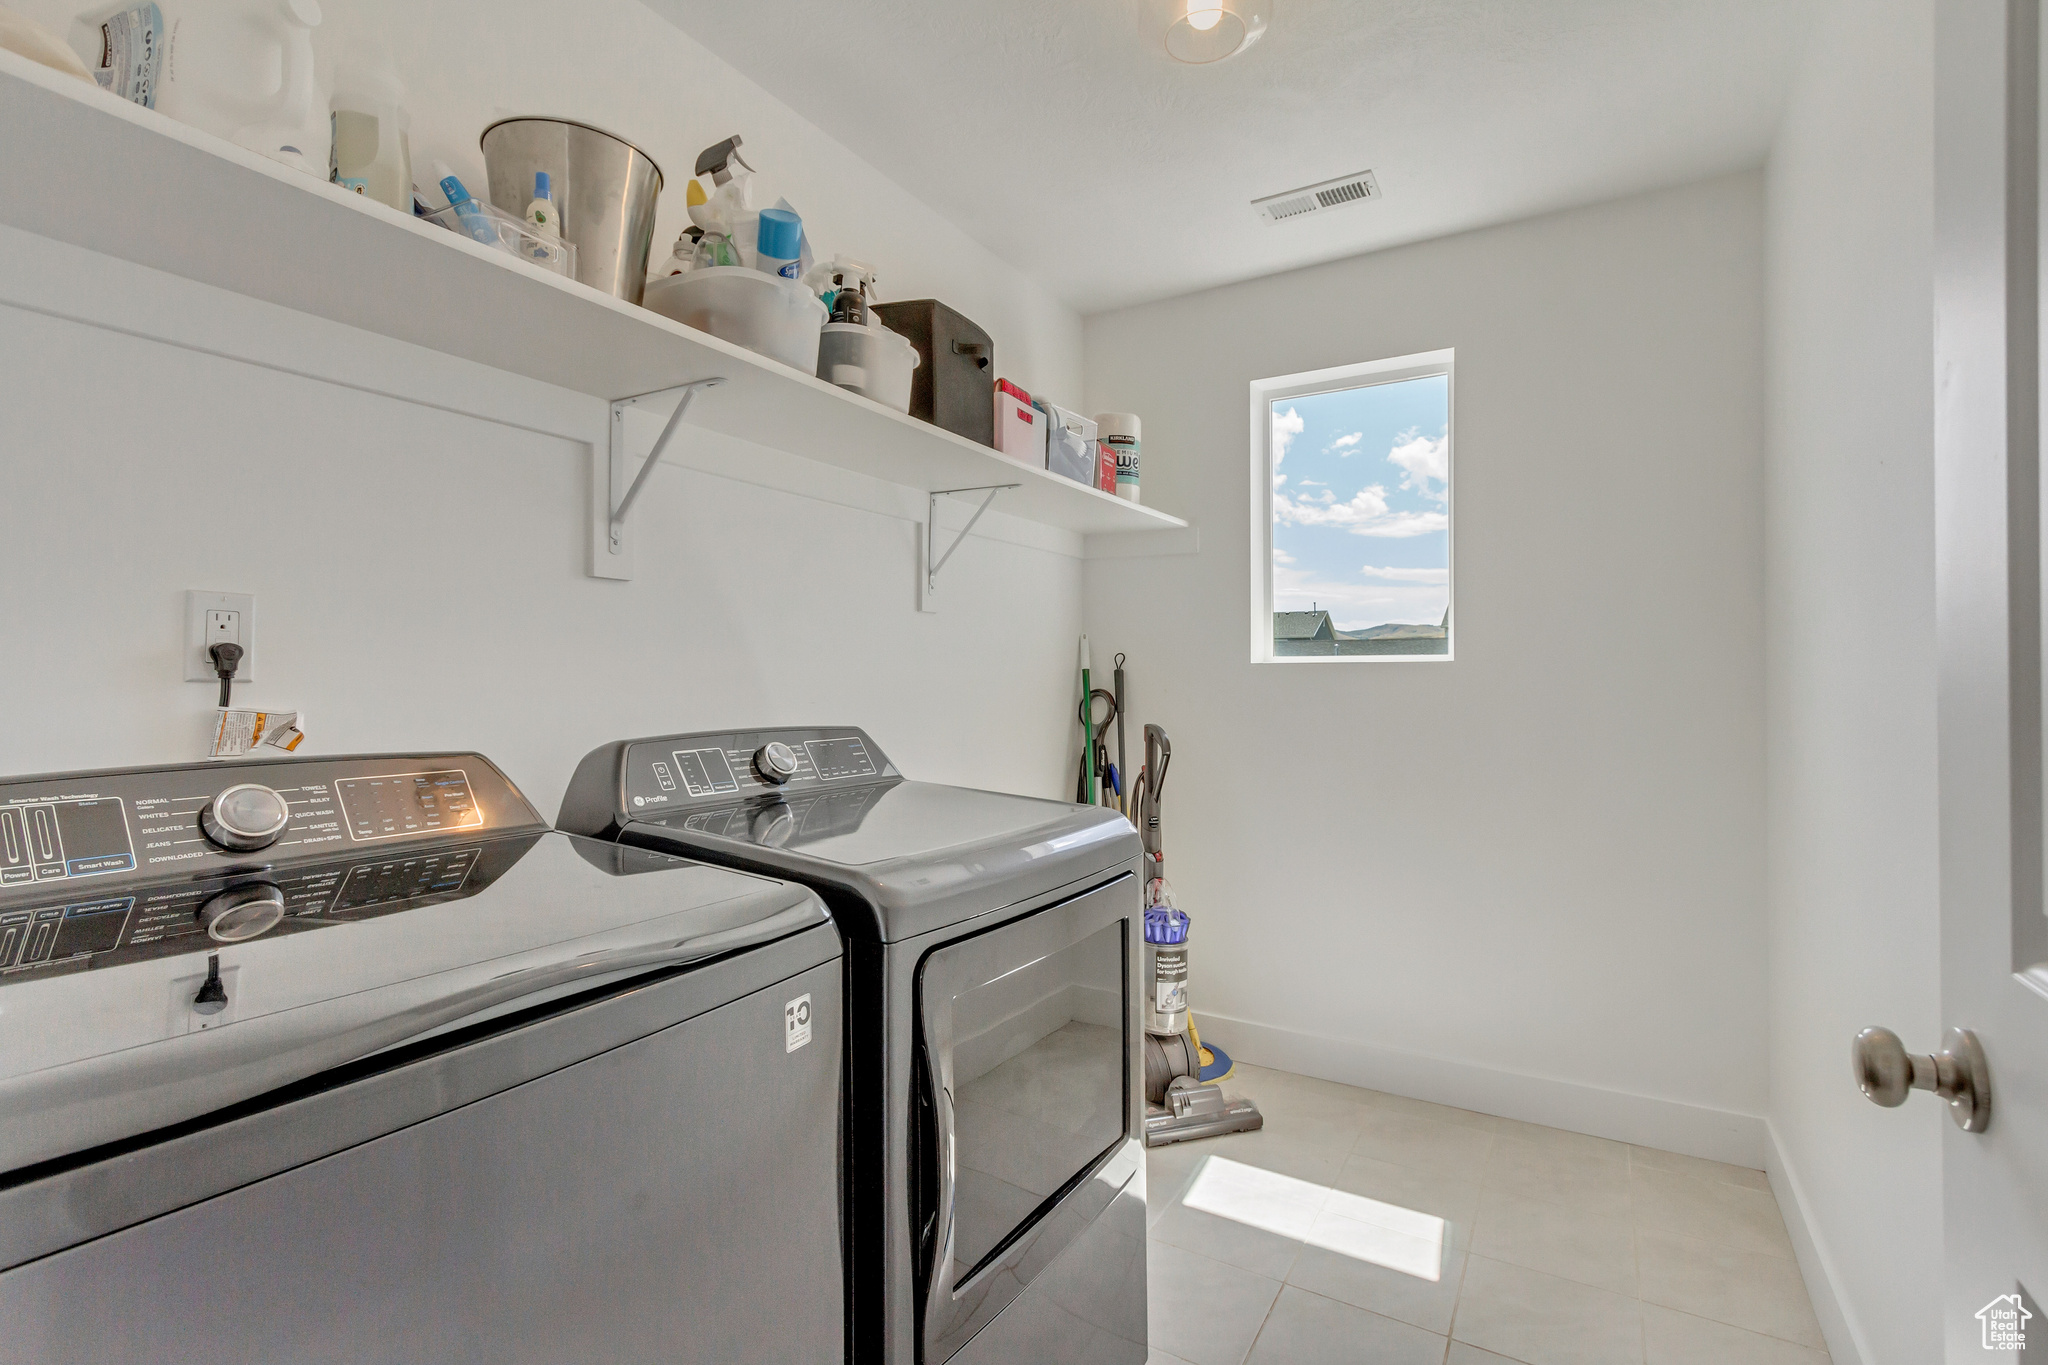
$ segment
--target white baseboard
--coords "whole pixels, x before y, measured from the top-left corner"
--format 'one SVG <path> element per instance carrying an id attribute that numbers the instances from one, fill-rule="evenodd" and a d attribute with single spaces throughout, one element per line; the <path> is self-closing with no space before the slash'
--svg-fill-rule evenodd
<path id="1" fill-rule="evenodd" d="M 1803 1188 L 1773 1125 L 1766 1122 L 1768 1148 L 1765 1168 L 1795 1251 L 1798 1264 L 1834 1365 L 1867 1365 L 1872 1358 L 1861 1333 L 1846 1310 L 1838 1288 L 1833 1259 L 1811 1213 Z"/>
<path id="2" fill-rule="evenodd" d="M 1201 1011 L 1197 1023 L 1236 1060 L 1499 1116 L 1763 1170 L 1770 1139 L 1763 1117 L 1521 1073 L 1308 1033 Z"/>

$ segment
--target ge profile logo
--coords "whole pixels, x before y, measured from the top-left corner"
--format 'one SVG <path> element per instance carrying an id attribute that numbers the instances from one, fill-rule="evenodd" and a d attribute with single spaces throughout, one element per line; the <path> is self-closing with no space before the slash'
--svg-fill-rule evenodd
<path id="1" fill-rule="evenodd" d="M 633 797 L 633 804 L 637 806 L 644 806 L 646 797 L 637 795 Z"/>
<path id="2" fill-rule="evenodd" d="M 793 1052 L 811 1041 L 812 1033 L 812 1016 L 811 995 L 805 994 L 785 1004 L 785 1053 Z"/>
<path id="3" fill-rule="evenodd" d="M 2033 1314 L 2027 1309 L 2020 1294 L 2013 1293 L 1997 1297 L 1974 1315 L 1982 1324 L 1982 1344 L 1985 1351 L 2022 1352 L 2027 1348 L 2026 1327 Z"/>

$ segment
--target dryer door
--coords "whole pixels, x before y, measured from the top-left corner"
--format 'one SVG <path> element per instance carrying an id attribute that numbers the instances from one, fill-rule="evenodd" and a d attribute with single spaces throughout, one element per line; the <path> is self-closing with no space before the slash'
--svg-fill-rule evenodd
<path id="1" fill-rule="evenodd" d="M 927 954 L 918 974 L 919 1082 L 923 1134 L 917 1227 L 925 1362 L 942 1362 L 1027 1289 L 1033 1279 L 1107 1207 L 1129 1175 L 1130 1163 L 1113 1160 L 1137 1133 L 1134 1126 L 1135 944 L 1140 903 L 1136 878 L 1125 875 L 1083 894 Z"/>

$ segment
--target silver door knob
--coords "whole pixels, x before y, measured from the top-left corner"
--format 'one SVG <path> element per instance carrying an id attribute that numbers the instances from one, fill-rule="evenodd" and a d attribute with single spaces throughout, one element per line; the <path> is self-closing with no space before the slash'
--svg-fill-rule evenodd
<path id="1" fill-rule="evenodd" d="M 1966 1132 L 1984 1132 L 1991 1117 L 1991 1086 L 1985 1055 L 1973 1031 L 1952 1027 L 1944 1035 L 1942 1050 L 1933 1054 L 1909 1054 L 1896 1034 L 1882 1027 L 1869 1027 L 1857 1034 L 1852 1049 L 1852 1066 L 1861 1091 L 1874 1103 L 1887 1108 L 1903 1104 L 1912 1089 L 1930 1090 L 1949 1103 L 1952 1120 Z"/>

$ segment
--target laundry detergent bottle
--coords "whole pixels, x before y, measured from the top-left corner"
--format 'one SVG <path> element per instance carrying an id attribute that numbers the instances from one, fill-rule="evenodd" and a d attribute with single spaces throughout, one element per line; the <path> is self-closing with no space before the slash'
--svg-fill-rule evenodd
<path id="1" fill-rule="evenodd" d="M 323 21 L 318 0 L 172 0 L 166 4 L 143 5 L 113 18 L 139 14 L 160 24 L 161 46 L 154 54 L 154 79 L 147 84 L 153 107 L 170 116 L 324 180 L 330 173 L 331 133 L 328 102 L 318 87 L 312 33 Z"/>

